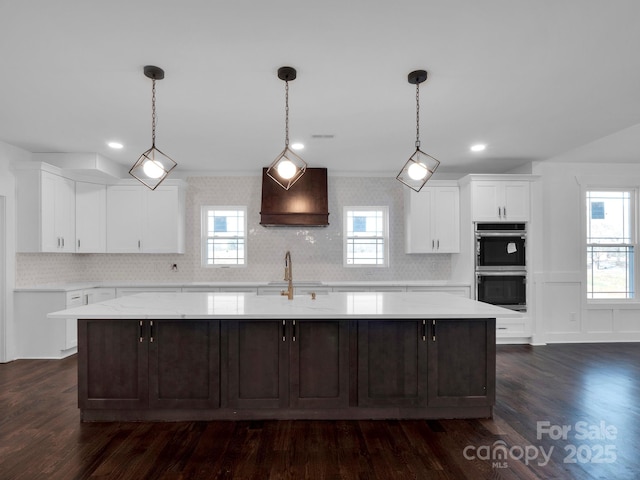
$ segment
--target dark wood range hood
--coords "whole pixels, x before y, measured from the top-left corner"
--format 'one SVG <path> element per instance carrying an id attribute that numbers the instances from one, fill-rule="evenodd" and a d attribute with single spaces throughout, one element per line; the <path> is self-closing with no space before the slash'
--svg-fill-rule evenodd
<path id="1" fill-rule="evenodd" d="M 285 190 L 266 174 L 267 168 L 263 168 L 262 184 L 261 225 L 266 226 L 329 226 L 328 215 L 327 168 L 307 168 L 305 173 L 289 190 Z"/>

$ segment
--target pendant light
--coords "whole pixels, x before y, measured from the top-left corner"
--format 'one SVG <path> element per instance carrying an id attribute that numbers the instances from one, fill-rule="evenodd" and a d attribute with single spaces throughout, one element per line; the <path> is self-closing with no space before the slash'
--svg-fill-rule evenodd
<path id="1" fill-rule="evenodd" d="M 297 75 L 295 68 L 285 66 L 278 69 L 278 77 L 285 82 L 285 148 L 276 158 L 267 169 L 267 175 L 271 178 L 283 188 L 288 191 L 294 183 L 305 173 L 307 166 L 306 162 L 289 148 L 289 107 L 288 103 L 289 93 L 289 81 L 294 81 Z"/>
<path id="2" fill-rule="evenodd" d="M 162 183 L 169 173 L 177 164 L 174 160 L 155 147 L 156 113 L 155 103 L 156 97 L 156 80 L 160 80 L 164 78 L 164 72 L 161 68 L 154 66 L 144 66 L 144 75 L 152 79 L 152 145 L 150 149 L 144 152 L 130 170 L 129 173 L 139 181 L 152 190 Z"/>
<path id="3" fill-rule="evenodd" d="M 405 164 L 396 178 L 404 184 L 417 192 L 419 192 L 435 171 L 440 163 L 437 159 L 420 150 L 419 125 L 419 85 L 427 79 L 427 72 L 423 70 L 412 71 L 408 76 L 408 83 L 416 85 L 416 141 L 415 145 L 416 149 L 414 153 Z"/>

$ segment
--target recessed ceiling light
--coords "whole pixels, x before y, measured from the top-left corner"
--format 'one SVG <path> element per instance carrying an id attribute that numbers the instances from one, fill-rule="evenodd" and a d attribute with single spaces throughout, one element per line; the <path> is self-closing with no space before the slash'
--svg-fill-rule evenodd
<path id="1" fill-rule="evenodd" d="M 475 144 L 470 147 L 470 150 L 473 152 L 480 152 L 485 150 L 486 148 L 486 144 Z"/>
<path id="2" fill-rule="evenodd" d="M 304 144 L 300 143 L 294 143 L 290 145 L 293 150 L 300 150 L 304 149 Z"/>
<path id="3" fill-rule="evenodd" d="M 107 143 L 108 146 L 113 149 L 121 149 L 123 148 L 123 144 L 118 142 L 112 141 Z"/>

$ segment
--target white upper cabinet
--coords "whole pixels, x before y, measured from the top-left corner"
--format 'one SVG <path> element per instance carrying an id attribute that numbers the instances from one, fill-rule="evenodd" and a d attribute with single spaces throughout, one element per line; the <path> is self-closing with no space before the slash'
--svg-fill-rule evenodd
<path id="1" fill-rule="evenodd" d="M 141 253 L 142 249 L 143 188 L 135 185 L 118 185 L 107 187 L 107 253 Z"/>
<path id="2" fill-rule="evenodd" d="M 106 253 L 106 185 L 83 182 L 76 182 L 76 194 L 75 198 L 76 206 L 76 253 Z"/>
<path id="3" fill-rule="evenodd" d="M 184 191 L 180 186 L 164 185 L 160 186 L 153 191 L 143 186 L 131 185 L 116 185 L 107 187 L 107 253 L 184 253 Z"/>
<path id="4" fill-rule="evenodd" d="M 473 221 L 496 222 L 527 222 L 530 216 L 529 212 L 530 204 L 529 196 L 530 188 L 530 181 L 506 180 L 472 180 L 471 185 L 471 204 Z"/>
<path id="5" fill-rule="evenodd" d="M 168 186 L 162 185 L 152 191 L 144 187 L 144 210 L 143 251 L 149 253 L 184 253 L 184 198 L 182 189 L 176 186 Z"/>
<path id="6" fill-rule="evenodd" d="M 414 253 L 460 253 L 460 223 L 459 190 L 457 185 L 449 185 L 445 182 L 439 183 L 433 180 L 418 193 L 410 189 L 405 189 L 405 252 L 409 254 Z"/>
<path id="7" fill-rule="evenodd" d="M 75 182 L 69 179 L 43 168 L 37 163 L 34 167 L 16 171 L 17 185 L 17 215 L 18 221 L 17 252 L 75 252 Z"/>

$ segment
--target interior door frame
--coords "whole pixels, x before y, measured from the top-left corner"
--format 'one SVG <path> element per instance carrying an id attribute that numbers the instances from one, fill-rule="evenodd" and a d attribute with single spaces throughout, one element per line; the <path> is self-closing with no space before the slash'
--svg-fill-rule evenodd
<path id="1" fill-rule="evenodd" d="M 7 252 L 6 254 L 7 242 L 6 207 L 6 197 L 0 195 L 0 362 L 7 362 L 7 344 L 8 340 L 7 335 L 7 292 L 6 288 L 7 270 Z"/>

